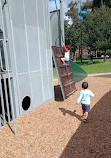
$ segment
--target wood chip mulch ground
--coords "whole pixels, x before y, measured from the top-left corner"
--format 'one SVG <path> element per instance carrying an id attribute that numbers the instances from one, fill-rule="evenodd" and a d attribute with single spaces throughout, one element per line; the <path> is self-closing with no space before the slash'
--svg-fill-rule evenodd
<path id="1" fill-rule="evenodd" d="M 81 89 L 81 85 L 82 81 L 76 84 L 77 91 L 67 99 L 63 101 L 58 80 L 55 80 L 55 97 L 56 101 L 54 102 L 46 103 L 39 107 L 20 117 L 16 119 L 17 135 L 16 137 L 11 130 L 13 130 L 13 121 L 8 125 L 6 125 L 0 129 L 0 158 L 111 158 L 111 78 L 101 77 L 88 77 L 83 80 L 89 82 L 89 89 L 92 90 L 95 95 L 95 97 L 91 99 L 91 110 L 88 119 L 88 123 L 84 123 L 81 117 L 82 113 L 81 109 L 81 105 L 76 105 L 76 101 L 79 95 Z"/>

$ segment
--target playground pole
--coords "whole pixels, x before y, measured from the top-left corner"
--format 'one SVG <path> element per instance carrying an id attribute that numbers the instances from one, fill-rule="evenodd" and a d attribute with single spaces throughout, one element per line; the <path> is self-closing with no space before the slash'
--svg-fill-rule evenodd
<path id="1" fill-rule="evenodd" d="M 61 27 L 61 34 L 62 38 L 61 36 L 62 40 L 61 39 L 62 42 L 65 41 L 64 36 L 64 19 L 63 6 L 63 0 L 60 0 L 60 13 Z"/>

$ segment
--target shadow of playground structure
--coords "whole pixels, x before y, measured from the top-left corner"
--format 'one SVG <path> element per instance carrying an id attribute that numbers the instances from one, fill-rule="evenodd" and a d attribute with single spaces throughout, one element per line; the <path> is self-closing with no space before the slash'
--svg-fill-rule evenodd
<path id="1" fill-rule="evenodd" d="M 110 91 L 104 95 L 95 105 L 91 110 L 89 114 L 89 119 L 88 117 L 89 122 L 88 123 L 84 123 L 82 120 L 81 124 L 77 130 L 74 134 L 69 141 L 60 158 L 83 158 L 81 157 L 88 158 L 111 158 L 111 91 Z M 67 112 L 70 115 L 75 117 L 81 121 L 81 118 L 75 112 L 75 110 L 72 112 L 63 108 L 60 108 L 60 109 L 64 116 Z"/>

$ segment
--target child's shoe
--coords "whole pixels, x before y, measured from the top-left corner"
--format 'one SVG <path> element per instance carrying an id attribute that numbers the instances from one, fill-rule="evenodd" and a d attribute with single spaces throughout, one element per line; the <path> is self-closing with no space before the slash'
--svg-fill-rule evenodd
<path id="1" fill-rule="evenodd" d="M 84 122 L 87 123 L 89 121 L 86 119 L 84 119 Z"/>
<path id="2" fill-rule="evenodd" d="M 62 65 L 67 65 L 67 63 L 63 63 Z"/>
<path id="3" fill-rule="evenodd" d="M 85 115 L 80 116 L 85 119 Z"/>

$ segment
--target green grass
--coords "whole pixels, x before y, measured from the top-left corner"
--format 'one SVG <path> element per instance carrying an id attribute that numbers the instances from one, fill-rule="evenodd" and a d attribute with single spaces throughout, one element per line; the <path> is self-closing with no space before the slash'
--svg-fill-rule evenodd
<path id="1" fill-rule="evenodd" d="M 83 60 L 82 63 L 80 61 L 76 61 L 76 65 L 77 63 L 87 74 L 100 73 L 104 73 L 111 72 L 111 58 L 107 58 L 105 63 L 104 60 L 105 59 L 95 59 L 93 60 L 93 64 L 89 64 L 89 61 L 91 60 Z M 53 73 L 55 79 L 56 75 L 57 77 L 56 68 L 53 68 Z"/>
<path id="2" fill-rule="evenodd" d="M 56 78 L 57 76 L 56 68 L 54 66 L 53 71 L 53 77 Z"/>
<path id="3" fill-rule="evenodd" d="M 93 62 L 93 64 L 89 64 L 89 61 L 91 60 L 83 60 L 82 64 L 80 61 L 75 62 L 77 63 L 75 64 L 78 64 L 87 74 L 100 73 L 104 73 L 111 72 L 111 59 L 106 59 L 106 62 L 104 62 L 104 59 L 94 59 Z"/>

